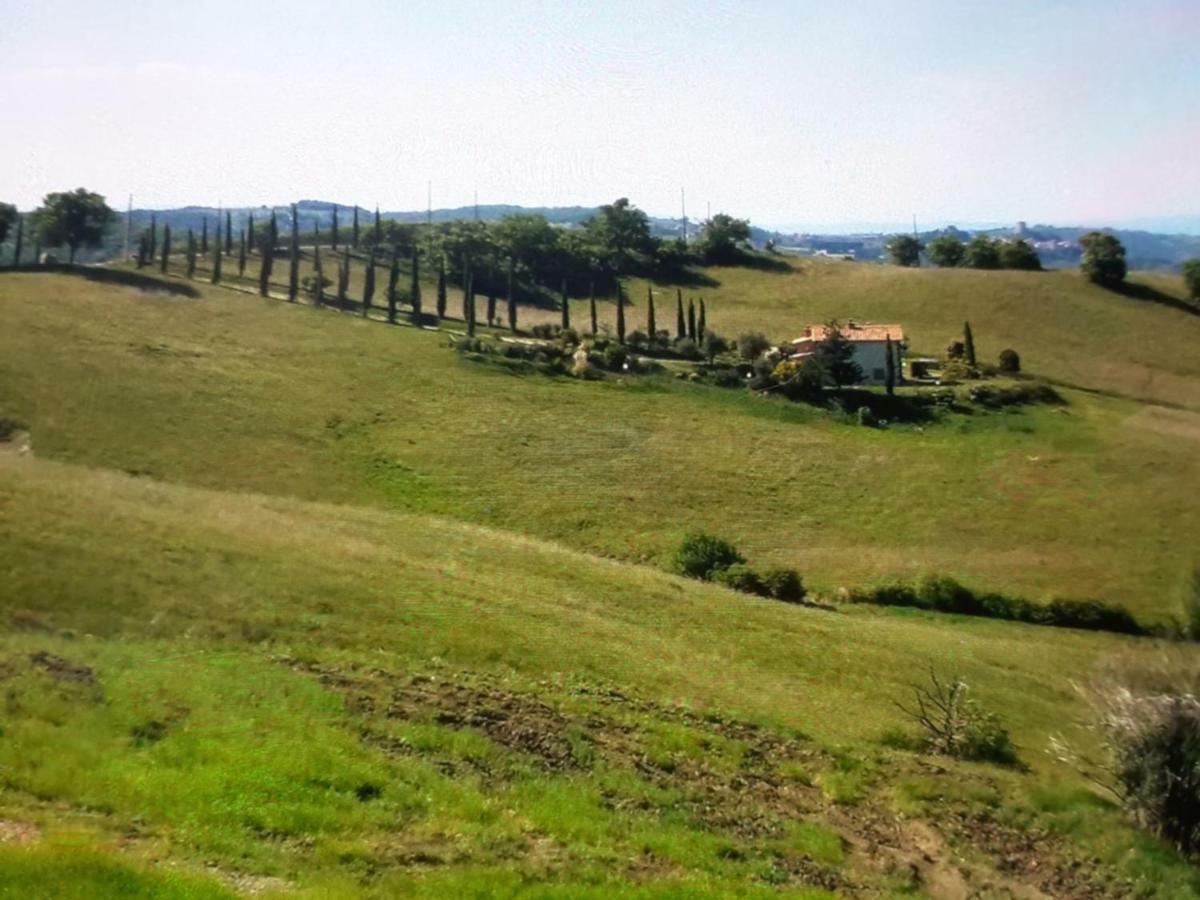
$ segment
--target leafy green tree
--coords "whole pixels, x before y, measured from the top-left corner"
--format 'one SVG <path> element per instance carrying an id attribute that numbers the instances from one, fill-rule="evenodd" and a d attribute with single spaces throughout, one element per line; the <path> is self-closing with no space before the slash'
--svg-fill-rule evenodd
<path id="1" fill-rule="evenodd" d="M 3 243 L 12 229 L 19 219 L 19 214 L 15 205 L 7 203 L 0 203 L 0 243 Z"/>
<path id="2" fill-rule="evenodd" d="M 436 311 L 439 319 L 444 319 L 446 315 L 447 299 L 447 273 L 446 258 L 444 254 L 440 258 L 440 265 L 438 274 L 436 300 Z"/>
<path id="3" fill-rule="evenodd" d="M 824 339 L 817 343 L 814 353 L 814 357 L 821 368 L 839 389 L 844 386 L 861 382 L 863 375 L 861 368 L 854 360 L 855 352 L 854 344 L 846 337 L 837 320 L 831 320 L 826 326 L 826 334 Z"/>
<path id="4" fill-rule="evenodd" d="M 724 213 L 718 213 L 705 223 L 698 244 L 699 252 L 706 263 L 712 264 L 733 263 L 742 258 L 745 253 L 743 245 L 751 238 L 749 220 L 737 219 Z"/>
<path id="5" fill-rule="evenodd" d="M 972 330 L 969 321 L 964 323 L 963 338 L 963 342 L 964 356 L 967 364 L 973 367 L 977 364 L 976 353 Z"/>
<path id="6" fill-rule="evenodd" d="M 476 308 L 474 292 L 473 273 L 469 258 L 464 263 L 465 278 L 464 287 L 464 319 L 466 323 L 468 336 L 474 336 L 476 329 Z"/>
<path id="7" fill-rule="evenodd" d="M 497 316 L 497 298 L 496 281 L 495 262 L 494 260 L 489 263 L 487 293 L 487 322 L 490 327 L 498 323 Z"/>
<path id="8" fill-rule="evenodd" d="M 160 267 L 160 273 L 164 275 L 168 274 L 168 266 L 171 249 L 171 230 L 169 224 L 164 224 L 161 252 Z"/>
<path id="9" fill-rule="evenodd" d="M 225 240 L 224 251 L 225 255 L 232 255 L 232 243 L 233 235 L 231 211 L 226 210 L 225 233 Z M 295 213 L 293 204 L 293 228 L 295 228 Z"/>
<path id="10" fill-rule="evenodd" d="M 1033 246 L 1026 240 L 1016 240 L 1003 242 L 1000 247 L 1000 260 L 1003 268 L 1017 270 L 1038 271 L 1042 268 L 1040 258 Z"/>
<path id="11" fill-rule="evenodd" d="M 67 245 L 69 253 L 69 262 L 73 263 L 79 247 L 95 248 L 100 246 L 105 233 L 116 219 L 116 215 L 101 195 L 80 188 L 74 191 L 48 194 L 44 199 L 43 204 L 36 217 L 39 238 L 41 242 L 53 246 Z"/>
<path id="12" fill-rule="evenodd" d="M 975 236 L 965 245 L 963 265 L 970 268 L 986 270 L 993 270 L 1001 267 L 1001 256 L 998 242 L 984 235 L 980 234 Z"/>
<path id="13" fill-rule="evenodd" d="M 890 259 L 893 264 L 904 267 L 915 267 L 920 265 L 920 254 L 923 247 L 919 240 L 914 235 L 898 234 L 886 243 L 886 250 Z"/>
<path id="14" fill-rule="evenodd" d="M 682 339 L 687 335 L 681 289 L 677 289 L 677 304 L 676 327 L 676 339 Z"/>
<path id="15" fill-rule="evenodd" d="M 1182 265 L 1181 269 L 1187 291 L 1190 298 L 1195 301 L 1200 302 L 1200 258 L 1194 258 L 1185 261 Z"/>
<path id="16" fill-rule="evenodd" d="M 647 285 L 647 333 L 652 340 L 656 333 L 655 309 L 653 291 L 652 287 Z"/>
<path id="17" fill-rule="evenodd" d="M 561 299 L 561 326 L 564 331 L 570 329 L 570 311 L 567 278 L 562 278 Z"/>
<path id="18" fill-rule="evenodd" d="M 219 284 L 221 276 L 222 250 L 221 223 L 219 216 L 217 220 L 215 238 L 213 248 L 213 259 L 211 275 L 211 283 L 215 285 Z"/>
<path id="19" fill-rule="evenodd" d="M 516 214 L 507 216 L 495 225 L 493 231 L 494 240 L 497 250 L 512 258 L 528 272 L 546 272 L 556 267 L 560 259 L 561 246 L 559 229 L 550 224 L 544 216 L 535 214 Z"/>
<path id="20" fill-rule="evenodd" d="M 17 220 L 17 229 L 14 244 L 13 265 L 19 265 L 20 261 L 24 231 L 24 218 L 18 215 Z M 35 264 L 40 264 L 40 253 L 35 252 L 34 259 Z M 35 226 L 35 231 L 39 230 Z"/>
<path id="21" fill-rule="evenodd" d="M 951 234 L 943 234 L 930 242 L 927 249 L 930 262 L 939 267 L 955 267 L 961 265 L 965 254 L 965 247 L 961 239 Z"/>
<path id="22" fill-rule="evenodd" d="M 894 396 L 895 390 L 897 369 L 896 365 L 896 361 L 893 354 L 894 350 L 894 346 L 889 333 L 885 339 L 885 388 L 888 396 Z"/>
<path id="23" fill-rule="evenodd" d="M 299 293 L 299 277 L 300 257 L 299 228 L 298 213 L 296 204 L 291 204 L 291 217 L 292 221 L 289 247 L 290 253 L 289 267 L 288 300 L 293 303 L 297 301 Z"/>
<path id="24" fill-rule="evenodd" d="M 200 244 L 200 253 L 205 256 L 208 252 L 208 240 L 207 217 L 203 217 L 202 220 L 202 226 Z"/>
<path id="25" fill-rule="evenodd" d="M 419 251 L 414 244 L 411 254 L 411 270 L 410 303 L 412 307 L 412 314 L 415 320 L 419 320 L 422 312 L 422 301 L 420 284 L 419 279 Z"/>
<path id="26" fill-rule="evenodd" d="M 702 352 L 710 364 L 714 361 L 715 357 L 720 354 L 728 351 L 729 347 L 728 343 L 725 339 L 715 332 L 709 330 L 701 339 L 700 345 Z"/>
<path id="27" fill-rule="evenodd" d="M 244 276 L 246 266 L 247 248 L 247 238 L 245 229 L 241 229 L 239 236 L 238 269 L 239 278 Z"/>
<path id="28" fill-rule="evenodd" d="M 1126 256 L 1125 248 L 1114 235 L 1093 231 L 1081 237 L 1080 242 L 1083 251 L 1081 263 L 1081 269 L 1091 282 L 1110 289 L 1119 286 L 1123 283 L 1127 273 Z"/>
<path id="29" fill-rule="evenodd" d="M 598 322 L 596 298 L 595 287 L 595 279 L 589 280 L 589 302 L 590 316 L 591 334 L 594 338 L 598 333 Z"/>
<path id="30" fill-rule="evenodd" d="M 196 249 L 196 243 L 193 230 L 189 227 L 187 236 L 186 255 L 186 263 L 185 274 L 188 279 L 193 278 L 195 273 L 197 256 Z"/>
<path id="31" fill-rule="evenodd" d="M 603 266 L 618 275 L 629 272 L 635 263 L 642 262 L 653 253 L 656 243 L 650 234 L 647 214 L 631 204 L 627 198 L 620 198 L 613 203 L 601 206 L 597 214 L 585 223 L 584 234 L 589 243 L 594 246 Z"/>
<path id="32" fill-rule="evenodd" d="M 361 312 L 363 317 L 367 317 L 374 297 L 376 274 L 375 270 L 376 266 L 376 248 L 372 247 L 369 253 L 366 270 L 364 274 L 363 301 L 362 299 Z"/>
<path id="33" fill-rule="evenodd" d="M 697 323 L 697 339 L 703 341 L 706 331 L 706 308 L 704 299 L 702 297 L 699 299 Z"/>
<path id="34" fill-rule="evenodd" d="M 687 337 L 694 342 L 698 341 L 696 314 L 695 304 L 694 299 L 689 298 L 687 310 Z"/>
<path id="35" fill-rule="evenodd" d="M 998 367 L 1000 371 L 1009 374 L 1019 373 L 1021 369 L 1021 363 L 1019 355 L 1014 349 L 1006 349 L 1000 352 L 998 361 L 999 363 Z"/>
<path id="36" fill-rule="evenodd" d="M 395 323 L 397 315 L 397 290 L 399 274 L 399 249 L 393 245 L 391 252 L 391 257 L 386 297 L 388 309 L 387 317 L 389 323 Z"/>
<path id="37" fill-rule="evenodd" d="M 517 304 L 515 290 L 515 260 L 510 256 L 508 260 L 507 273 L 507 302 L 508 320 L 510 331 L 514 333 L 517 331 Z"/>
<path id="38" fill-rule="evenodd" d="M 617 315 L 616 324 L 618 341 L 621 345 L 625 343 L 626 328 L 625 315 L 625 301 L 621 283 L 618 278 L 615 282 L 617 306 Z"/>

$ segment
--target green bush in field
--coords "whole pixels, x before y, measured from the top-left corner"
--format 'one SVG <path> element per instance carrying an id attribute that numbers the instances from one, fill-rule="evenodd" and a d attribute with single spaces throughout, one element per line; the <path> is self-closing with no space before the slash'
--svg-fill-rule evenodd
<path id="1" fill-rule="evenodd" d="M 805 599 L 807 592 L 799 573 L 795 569 L 787 568 L 772 568 L 763 573 L 762 579 L 772 597 L 785 602 L 794 603 L 802 603 Z"/>
<path id="2" fill-rule="evenodd" d="M 742 563 L 736 563 L 727 567 L 716 570 L 712 577 L 713 581 L 737 591 L 764 597 L 770 597 L 770 590 L 762 577 L 752 569 Z"/>
<path id="3" fill-rule="evenodd" d="M 745 559 L 732 544 L 720 538 L 701 533 L 691 533 L 686 536 L 675 553 L 673 560 L 673 569 L 681 575 L 702 580 L 713 580 L 716 573 L 731 566 L 745 563 Z"/>
<path id="4" fill-rule="evenodd" d="M 1000 372 L 1008 374 L 1015 374 L 1021 372 L 1021 364 L 1019 355 L 1014 349 L 1005 349 L 999 353 L 998 367 Z"/>

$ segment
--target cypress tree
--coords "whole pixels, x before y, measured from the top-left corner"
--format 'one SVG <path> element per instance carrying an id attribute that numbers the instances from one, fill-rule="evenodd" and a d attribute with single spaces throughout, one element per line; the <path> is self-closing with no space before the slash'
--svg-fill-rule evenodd
<path id="1" fill-rule="evenodd" d="M 487 307 L 487 321 L 490 328 L 496 323 L 497 305 L 496 277 L 495 272 L 495 261 L 493 260 L 489 263 L 488 280 Z"/>
<path id="2" fill-rule="evenodd" d="M 399 274 L 399 248 L 393 245 L 387 291 L 388 321 L 394 324 L 396 320 L 397 302 L 397 286 Z"/>
<path id="3" fill-rule="evenodd" d="M 696 321 L 696 313 L 694 301 L 689 297 L 687 312 L 687 336 L 694 341 L 697 339 Z"/>
<path id="4" fill-rule="evenodd" d="M 626 328 L 625 324 L 624 297 L 622 288 L 619 279 L 616 282 L 617 316 L 617 334 L 619 343 L 624 344 L 625 340 L 625 332 Z"/>
<path id="5" fill-rule="evenodd" d="M 274 211 L 273 211 L 263 240 L 259 290 L 261 297 L 268 297 L 270 280 L 272 274 L 275 248 L 277 235 L 277 223 Z"/>
<path id="6" fill-rule="evenodd" d="M 220 218 L 218 217 L 217 221 L 215 238 L 213 250 L 213 262 L 211 276 L 211 283 L 215 285 L 219 283 L 221 276 L 222 250 L 221 227 Z"/>
<path id="7" fill-rule="evenodd" d="M 517 330 L 517 323 L 518 315 L 515 288 L 514 270 L 515 266 L 513 258 L 511 256 L 508 261 L 507 282 L 507 307 L 509 327 L 511 332 L 515 333 Z"/>
<path id="8" fill-rule="evenodd" d="M 252 254 L 254 253 L 256 244 L 255 239 L 255 230 L 253 214 L 249 214 L 248 218 L 247 241 L 248 252 Z"/>
<path id="9" fill-rule="evenodd" d="M 340 311 L 345 311 L 348 299 L 349 273 L 350 261 L 349 250 L 345 249 L 342 255 L 339 267 L 337 286 L 337 303 Z"/>
<path id="10" fill-rule="evenodd" d="M 440 266 L 437 283 L 436 309 L 439 319 L 445 318 L 447 302 L 447 282 L 446 261 L 444 253 L 440 261 Z"/>
<path id="11" fill-rule="evenodd" d="M 320 256 L 319 248 L 319 244 L 314 245 L 314 279 L 315 283 L 313 293 L 314 305 L 318 307 L 323 306 L 323 269 Z"/>
<path id="12" fill-rule="evenodd" d="M 360 235 L 359 220 L 359 209 L 356 203 L 353 209 L 352 240 L 352 246 L 356 248 L 359 246 Z"/>
<path id="13" fill-rule="evenodd" d="M 364 281 L 362 309 L 362 313 L 363 317 L 367 317 L 373 298 L 375 290 L 375 282 L 376 248 L 373 246 L 370 251 Z"/>
<path id="14" fill-rule="evenodd" d="M 339 231 L 338 222 L 338 209 L 337 204 L 333 205 L 331 230 L 332 236 L 332 247 L 335 252 L 338 248 Z"/>
<path id="15" fill-rule="evenodd" d="M 686 329 L 681 289 L 677 289 L 677 311 L 676 334 L 676 339 L 681 339 L 686 336 Z"/>
<path id="16" fill-rule="evenodd" d="M 313 225 L 313 240 L 314 246 L 318 244 L 320 240 L 319 219 L 314 218 Z"/>
<path id="17" fill-rule="evenodd" d="M 568 288 L 568 280 L 564 277 L 562 281 L 561 298 L 561 325 L 563 330 L 570 330 L 570 318 Z"/>
<path id="18" fill-rule="evenodd" d="M 224 251 L 225 255 L 232 255 L 232 220 L 231 211 L 226 210 L 225 235 L 225 242 Z"/>
<path id="19" fill-rule="evenodd" d="M 147 232 L 143 231 L 139 239 L 136 257 L 136 268 L 140 271 L 146 264 L 149 242 Z"/>
<path id="20" fill-rule="evenodd" d="M 169 224 L 165 224 L 163 235 L 161 253 L 160 272 L 164 275 L 168 274 L 168 265 L 171 246 L 171 230 Z"/>
<path id="21" fill-rule="evenodd" d="M 196 244 L 193 230 L 189 227 L 188 232 L 186 255 L 186 277 L 190 279 L 194 277 L 196 264 Z"/>
<path id="22" fill-rule="evenodd" d="M 35 227 L 34 232 L 34 249 L 33 262 L 37 265 L 41 265 L 42 259 L 42 255 L 41 234 Z"/>
<path id="23" fill-rule="evenodd" d="M 24 225 L 24 216 L 17 215 L 17 229 L 15 239 L 14 247 L 13 266 L 19 265 L 22 248 Z M 34 264 L 39 262 L 38 256 L 35 255 Z"/>
<path id="24" fill-rule="evenodd" d="M 885 352 L 886 391 L 889 396 L 893 396 L 894 394 L 896 379 L 896 366 L 893 354 L 893 345 L 889 334 L 886 335 Z"/>
<path id="25" fill-rule="evenodd" d="M 207 254 L 208 250 L 208 240 L 207 219 L 205 216 L 202 220 L 202 227 L 200 247 L 200 254 Z M 152 228 L 153 226 L 153 218 L 152 220 Z"/>
<path id="26" fill-rule="evenodd" d="M 591 334 L 594 338 L 598 332 L 597 308 L 595 292 L 595 282 L 593 278 L 589 283 L 589 298 L 590 316 Z"/>
<path id="27" fill-rule="evenodd" d="M 291 210 L 292 224 L 290 246 L 290 258 L 288 292 L 288 300 L 293 303 L 297 301 L 299 290 L 299 277 L 300 255 L 298 215 L 296 204 L 291 204 Z"/>
<path id="28" fill-rule="evenodd" d="M 463 260 L 462 277 L 463 299 L 462 317 L 464 322 L 468 322 L 468 308 L 470 304 L 469 282 L 470 264 L 469 257 L 464 255 Z"/>
<path id="29" fill-rule="evenodd" d="M 422 300 L 419 279 L 419 252 L 415 244 L 412 249 L 411 264 L 411 275 L 410 302 L 412 306 L 412 312 L 414 320 L 419 322 L 422 310 Z"/>
<path id="30" fill-rule="evenodd" d="M 703 341 L 706 331 L 706 309 L 704 300 L 701 296 L 699 300 L 699 306 L 697 328 L 697 340 Z"/>
<path id="31" fill-rule="evenodd" d="M 151 260 L 155 255 L 157 248 L 157 239 L 156 216 L 152 212 L 148 248 L 148 256 Z"/>
<path id="32" fill-rule="evenodd" d="M 647 290 L 647 298 L 648 302 L 647 313 L 647 323 L 648 335 L 652 343 L 656 332 L 655 307 L 652 287 L 648 285 Z"/>
<path id="33" fill-rule="evenodd" d="M 474 336 L 476 322 L 473 274 L 469 268 L 465 277 L 466 281 L 464 297 L 466 302 L 465 316 L 467 324 L 467 332 L 468 336 Z"/>
<path id="34" fill-rule="evenodd" d="M 969 365 L 976 366 L 976 354 L 971 327 L 969 321 L 964 323 L 963 339 L 966 360 Z"/>
<path id="35" fill-rule="evenodd" d="M 374 218 L 374 241 L 376 245 L 379 245 L 381 241 L 381 218 L 378 203 L 377 205 Z"/>
<path id="36" fill-rule="evenodd" d="M 243 277 L 245 272 L 247 251 L 247 245 L 246 230 L 241 228 L 239 236 L 238 273 L 239 277 Z"/>

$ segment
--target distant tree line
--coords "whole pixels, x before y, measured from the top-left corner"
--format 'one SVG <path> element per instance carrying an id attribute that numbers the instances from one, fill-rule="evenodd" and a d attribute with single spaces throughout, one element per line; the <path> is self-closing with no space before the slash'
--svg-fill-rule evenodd
<path id="1" fill-rule="evenodd" d="M 914 267 L 919 265 L 921 252 L 925 251 L 929 261 L 940 268 L 963 267 L 979 269 L 1010 269 L 1038 271 L 1042 268 L 1040 259 L 1030 243 L 1022 239 L 1006 240 L 995 239 L 980 234 L 965 242 L 955 234 L 942 234 L 925 245 L 912 235 L 897 235 L 889 241 L 886 248 L 890 259 L 896 265 Z"/>

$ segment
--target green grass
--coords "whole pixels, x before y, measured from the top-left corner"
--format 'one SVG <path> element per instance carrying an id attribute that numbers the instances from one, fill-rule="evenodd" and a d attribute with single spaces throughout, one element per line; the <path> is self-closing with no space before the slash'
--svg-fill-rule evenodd
<path id="1" fill-rule="evenodd" d="M 665 379 L 624 383 L 514 376 L 455 356 L 436 335 L 205 288 L 198 300 L 175 299 L 53 274 L 0 276 L 0 413 L 29 429 L 33 453 L 0 448 L 0 689 L 0 888 L 53 882 L 58 896 L 208 897 L 240 892 L 318 896 L 853 896 L 900 891 L 920 849 L 897 815 L 942 827 L 980 812 L 1046 832 L 1042 870 L 1069 871 L 1069 860 L 1099 855 L 1102 881 L 1132 880 L 1144 895 L 1195 896 L 1196 875 L 1167 849 L 1135 832 L 1075 774 L 1042 752 L 1055 733 L 1090 748 L 1083 704 L 1071 686 L 1104 659 L 1155 655 L 1154 641 L 895 610 L 795 608 L 680 579 L 654 566 L 686 527 L 709 527 L 735 539 L 755 564 L 794 563 L 820 588 L 931 569 L 1018 594 L 1096 594 L 1161 617 L 1196 514 L 1193 413 L 1069 391 L 1069 407 L 961 417 L 923 429 L 863 430 L 816 411 Z M 903 723 L 893 704 L 930 665 L 968 678 L 974 695 L 1004 718 L 1029 771 L 925 760 L 879 741 Z M 955 836 L 998 890 L 1037 886 L 995 867 L 1005 847 L 972 843 L 970 831 Z M 895 830 L 901 856 L 882 867 L 859 850 L 882 821 Z"/>

